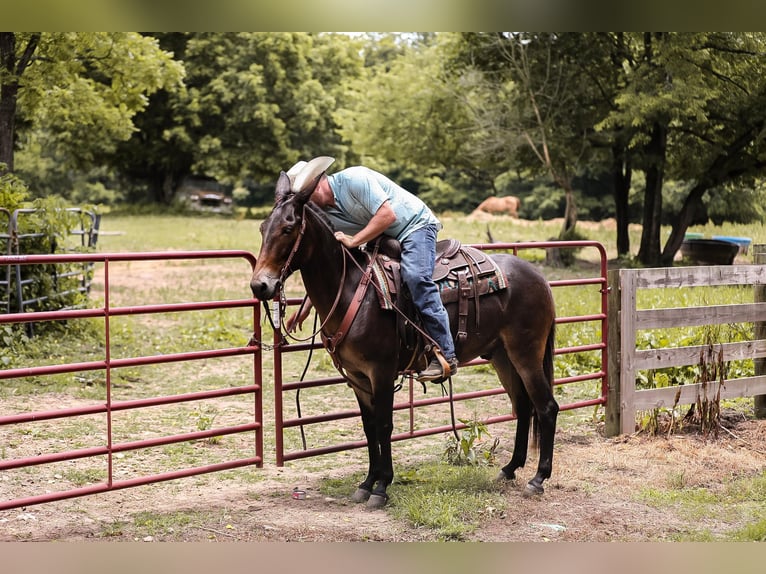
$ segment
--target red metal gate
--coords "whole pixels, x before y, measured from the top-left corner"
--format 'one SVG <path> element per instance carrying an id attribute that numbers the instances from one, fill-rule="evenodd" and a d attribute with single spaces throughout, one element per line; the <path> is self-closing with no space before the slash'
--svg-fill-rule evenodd
<path id="1" fill-rule="evenodd" d="M 594 241 L 499 243 L 472 245 L 482 250 L 510 251 L 517 255 L 520 250 L 539 249 L 595 249 L 598 253 L 600 274 L 593 277 L 549 281 L 555 296 L 557 289 L 569 287 L 580 289 L 590 286 L 596 287 L 590 293 L 595 299 L 597 312 L 581 315 L 556 317 L 557 325 L 588 322 L 597 322 L 600 327 L 600 338 L 591 342 L 555 349 L 555 355 L 600 352 L 600 368 L 595 371 L 560 377 L 553 382 L 557 386 L 601 380 L 597 396 L 560 404 L 561 411 L 606 404 L 607 395 L 607 259 L 604 245 Z M 286 414 L 285 397 L 288 393 L 300 393 L 305 390 L 345 385 L 345 379 L 339 376 L 319 377 L 307 380 L 284 380 L 284 360 L 287 353 L 302 353 L 321 348 L 321 344 L 305 342 L 291 343 L 275 333 L 274 348 L 274 363 L 276 446 L 277 464 L 281 466 L 287 461 L 363 447 L 367 444 L 362 434 L 358 440 L 312 447 L 306 446 L 305 437 L 300 449 L 289 450 L 285 445 L 285 430 L 300 428 L 302 435 L 307 427 L 361 416 L 358 408 L 350 407 L 342 411 L 320 412 L 304 416 L 296 406 L 297 415 Z M 394 413 L 404 413 L 406 430 L 392 435 L 392 442 L 465 429 L 467 424 L 452 421 L 447 417 L 444 424 L 425 426 L 422 421 L 416 420 L 416 411 L 427 407 L 490 397 L 498 395 L 505 396 L 505 391 L 498 385 L 492 388 L 454 393 L 450 396 L 415 398 L 416 383 L 410 376 L 403 388 L 408 389 L 405 397 L 395 401 Z M 515 420 L 513 413 L 485 417 L 481 422 L 486 425 Z M 487 360 L 475 359 L 462 367 L 472 367 L 487 364 Z M 301 298 L 289 298 L 286 303 L 295 307 L 301 303 Z M 347 389 L 340 389 L 337 396 L 353 394 Z"/>
<path id="2" fill-rule="evenodd" d="M 0 256 L 0 266 L 9 266 L 74 263 L 102 263 L 104 271 L 104 302 L 102 307 L 40 312 L 0 314 L 0 325 L 5 324 L 94 318 L 103 320 L 104 328 L 103 359 L 88 362 L 48 365 L 0 370 L 0 383 L 14 379 L 90 371 L 103 371 L 105 375 L 104 397 L 86 404 L 58 409 L 5 414 L 0 407 L 0 428 L 75 417 L 102 417 L 104 444 L 17 458 L 6 458 L 7 444 L 0 445 L 0 474 L 8 470 L 88 458 L 103 459 L 106 470 L 105 481 L 68 489 L 5 500 L 0 495 L 0 510 L 59 500 L 251 465 L 263 466 L 262 355 L 259 347 L 247 345 L 241 347 L 213 349 L 132 357 L 114 358 L 111 342 L 111 323 L 113 318 L 138 315 L 244 308 L 252 308 L 252 332 L 260 339 L 260 306 L 256 299 L 224 300 L 118 307 L 111 306 L 110 269 L 114 262 L 232 259 L 243 259 L 254 268 L 256 258 L 247 251 L 201 251 L 193 252 L 120 253 L 12 256 Z M 249 384 L 162 396 L 140 398 L 128 400 L 113 400 L 112 374 L 116 369 L 207 359 L 213 359 L 252 355 L 252 380 Z M 122 442 L 114 439 L 113 417 L 116 413 L 166 405 L 188 403 L 237 395 L 252 396 L 252 420 L 241 424 L 212 428 L 208 425 L 195 431 Z M 253 433 L 251 455 L 236 459 L 124 479 L 115 478 L 114 461 L 126 453 L 148 448 L 213 438 L 241 433 Z"/>
<path id="3" fill-rule="evenodd" d="M 105 375 L 104 399 L 81 406 L 7 414 L 0 409 L 0 430 L 41 421 L 98 415 L 103 416 L 104 440 L 102 445 L 16 458 L 6 458 L 6 451 L 0 447 L 0 474 L 4 471 L 79 459 L 104 457 L 107 478 L 102 482 L 70 489 L 7 499 L 0 495 L 0 510 L 59 500 L 251 465 L 263 466 L 262 349 L 250 344 L 240 347 L 118 358 L 113 357 L 110 342 L 111 319 L 117 317 L 223 309 L 252 308 L 252 332 L 257 340 L 261 340 L 259 301 L 253 299 L 223 300 L 118 307 L 110 305 L 110 266 L 115 262 L 193 260 L 235 258 L 246 260 L 254 268 L 256 258 L 247 251 L 202 251 L 142 253 L 80 254 L 0 257 L 0 266 L 71 263 L 101 263 L 104 267 L 104 302 L 103 307 L 32 313 L 0 314 L 0 324 L 83 319 L 104 319 L 104 358 L 95 361 L 0 370 L 0 382 L 19 378 L 87 371 L 103 371 Z M 112 372 L 123 368 L 248 355 L 252 355 L 252 384 L 209 390 L 127 400 L 112 400 Z M 247 423 L 124 442 L 114 439 L 112 414 L 163 405 L 200 401 L 235 395 L 252 395 L 253 419 Z M 486 244 L 474 246 L 484 250 L 564 249 L 583 248 L 597 249 L 600 261 L 600 275 L 589 278 L 551 280 L 550 285 L 555 289 L 593 287 L 598 309 L 595 313 L 557 317 L 557 324 L 596 322 L 600 328 L 600 340 L 556 349 L 556 355 L 594 352 L 600 354 L 601 369 L 559 377 L 554 381 L 557 386 L 600 380 L 598 395 L 560 404 L 563 410 L 606 404 L 607 324 L 606 252 L 599 242 L 583 241 Z M 280 466 L 287 461 L 366 446 L 364 439 L 293 450 L 286 449 L 284 436 L 287 429 L 359 417 L 358 409 L 354 408 L 305 416 L 285 416 L 285 395 L 315 388 L 345 386 L 345 379 L 337 376 L 284 381 L 283 360 L 286 353 L 309 352 L 322 347 L 317 343 L 288 343 L 275 336 L 274 359 L 276 464 Z M 252 456 L 125 479 L 115 478 L 113 464 L 123 453 L 154 447 L 253 432 Z M 406 397 L 396 401 L 395 410 L 407 418 L 406 430 L 391 437 L 396 441 L 443 433 L 466 427 L 463 423 L 425 426 L 416 420 L 416 412 L 427 407 L 448 404 L 451 397 L 415 398 L 415 382 L 409 378 Z M 460 402 L 505 394 L 499 387 L 455 393 L 451 399 Z M 486 417 L 480 422 L 492 424 L 515 419 L 507 410 L 501 414 Z M 487 362 L 478 358 L 463 367 L 479 367 Z M 287 304 L 298 305 L 301 299 L 290 298 Z M 338 389 L 343 396 L 353 395 L 347 389 Z"/>

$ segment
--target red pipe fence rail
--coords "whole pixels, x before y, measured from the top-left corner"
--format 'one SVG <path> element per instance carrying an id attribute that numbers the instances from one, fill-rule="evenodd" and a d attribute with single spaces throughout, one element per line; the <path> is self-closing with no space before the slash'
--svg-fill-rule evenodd
<path id="1" fill-rule="evenodd" d="M 105 372 L 105 393 L 103 400 L 82 406 L 12 414 L 0 415 L 0 427 L 65 418 L 101 415 L 105 417 L 105 442 L 98 446 L 13 459 L 0 459 L 0 473 L 7 470 L 90 457 L 106 457 L 106 480 L 96 484 L 9 500 L 0 500 L 1 510 L 60 500 L 251 465 L 263 466 L 262 356 L 259 346 L 249 346 L 122 358 L 112 358 L 110 323 L 112 318 L 121 316 L 220 309 L 252 308 L 253 334 L 260 337 L 260 306 L 256 299 L 193 302 L 122 307 L 112 307 L 110 303 L 110 264 L 117 262 L 189 260 L 236 258 L 245 260 L 254 268 L 256 258 L 248 251 L 181 251 L 177 252 L 36 255 L 0 256 L 0 265 L 60 264 L 78 262 L 104 264 L 104 302 L 102 307 L 51 311 L 0 314 L 0 325 L 7 324 L 97 318 L 104 320 L 104 358 L 96 361 L 6 369 L 0 371 L 0 382 L 10 379 L 97 370 Z M 239 356 L 253 356 L 252 381 L 245 385 L 171 395 L 120 401 L 112 400 L 112 374 L 115 369 L 166 363 Z M 253 402 L 253 421 L 248 423 L 119 443 L 113 439 L 112 415 L 117 412 L 171 404 L 184 403 L 236 395 L 251 395 Z M 223 462 L 118 480 L 114 476 L 113 459 L 118 453 L 233 434 L 253 432 L 253 456 Z"/>
<path id="2" fill-rule="evenodd" d="M 563 385 L 593 380 L 601 380 L 599 396 L 560 405 L 562 411 L 606 404 L 608 391 L 607 376 L 607 256 L 603 245 L 594 241 L 552 241 L 547 242 L 531 242 L 476 244 L 472 246 L 485 251 L 508 251 L 518 254 L 521 250 L 538 249 L 596 249 L 598 253 L 600 274 L 594 277 L 556 280 L 549 281 L 555 295 L 558 288 L 593 286 L 597 287 L 600 312 L 586 315 L 557 317 L 556 325 L 583 322 L 597 322 L 600 326 L 600 340 L 587 344 L 555 349 L 555 356 L 593 351 L 601 352 L 600 370 L 555 379 L 554 385 Z M 285 447 L 285 429 L 304 427 L 360 416 L 360 411 L 355 408 L 306 416 L 290 416 L 285 413 L 285 394 L 314 388 L 345 385 L 345 379 L 341 376 L 284 382 L 284 355 L 290 353 L 306 352 L 312 348 L 321 349 L 321 343 L 292 343 L 275 332 L 274 350 L 275 417 L 276 431 L 275 441 L 277 465 L 281 466 L 288 461 L 363 447 L 367 444 L 363 438 L 342 443 L 288 451 Z M 394 412 L 407 412 L 407 430 L 392 435 L 392 442 L 461 430 L 468 427 L 466 423 L 458 422 L 428 427 L 416 419 L 416 411 L 425 407 L 484 398 L 506 394 L 499 384 L 495 388 L 455 393 L 450 396 L 415 398 L 415 381 L 409 376 L 408 392 L 403 400 L 395 400 Z M 484 418 L 481 423 L 488 425 L 515 420 L 513 413 Z M 469 367 L 487 364 L 486 360 L 476 359 L 460 367 Z M 288 307 L 301 304 L 302 298 L 287 298 Z M 342 389 L 348 395 L 348 389 Z"/>
<path id="3" fill-rule="evenodd" d="M 256 341 L 262 341 L 260 302 L 254 299 L 190 302 L 117 307 L 110 304 L 110 266 L 114 262 L 191 260 L 240 258 L 255 266 L 255 255 L 246 251 L 176 251 L 170 252 L 1 256 L 0 266 L 69 263 L 99 263 L 104 265 L 104 302 L 102 307 L 53 311 L 0 314 L 0 325 L 6 324 L 93 318 L 104 319 L 104 359 L 76 363 L 0 369 L 0 383 L 10 379 L 86 371 L 103 371 L 105 375 L 105 393 L 102 400 L 81 406 L 0 415 L 0 428 L 40 421 L 97 415 L 105 417 L 105 439 L 102 445 L 12 459 L 0 458 L 0 471 L 22 468 L 90 457 L 106 457 L 106 481 L 65 490 L 0 501 L 0 510 L 9 509 L 252 465 L 262 467 L 264 458 L 262 389 L 263 385 L 263 349 Z M 240 347 L 118 358 L 112 356 L 110 324 L 113 317 L 235 308 L 252 308 L 252 342 Z M 121 368 L 252 355 L 252 381 L 245 385 L 171 395 L 117 401 L 112 398 L 112 372 Z M 112 413 L 156 406 L 218 398 L 233 395 L 253 395 L 253 420 L 245 424 L 213 428 L 119 443 L 113 438 Z M 556 289 L 594 287 L 600 311 L 586 315 L 557 317 L 557 324 L 592 322 L 599 324 L 600 339 L 581 345 L 555 349 L 555 355 L 595 352 L 600 353 L 600 369 L 555 379 L 556 386 L 600 380 L 599 392 L 594 396 L 561 405 L 562 411 L 605 404 L 607 399 L 607 264 L 605 248 L 599 243 L 591 241 L 500 243 L 474 245 L 481 250 L 518 252 L 530 249 L 597 249 L 601 273 L 593 277 L 549 281 L 556 297 Z M 273 351 L 275 450 L 278 467 L 288 461 L 367 446 L 364 439 L 290 451 L 285 450 L 284 430 L 359 417 L 359 411 L 354 408 L 291 418 L 285 415 L 285 395 L 312 388 L 345 385 L 345 378 L 335 376 L 306 380 L 284 380 L 283 360 L 287 353 L 311 352 L 322 347 L 317 343 L 290 343 L 275 333 Z M 253 455 L 244 458 L 118 480 L 114 475 L 113 458 L 125 452 L 251 431 L 253 435 Z M 461 422 L 425 426 L 416 421 L 416 411 L 427 407 L 506 394 L 501 386 L 428 398 L 415 398 L 415 383 L 410 377 L 407 395 L 395 403 L 395 410 L 409 418 L 405 430 L 394 434 L 393 440 L 398 441 L 459 430 L 468 426 Z M 516 419 L 508 407 L 501 415 L 486 417 L 481 423 L 493 424 Z M 485 365 L 485 360 L 477 359 L 462 367 Z M 302 299 L 288 298 L 287 305 L 298 305 Z M 352 393 L 345 388 L 341 390 L 347 398 Z M 243 274 L 242 280 L 245 285 L 249 276 Z"/>

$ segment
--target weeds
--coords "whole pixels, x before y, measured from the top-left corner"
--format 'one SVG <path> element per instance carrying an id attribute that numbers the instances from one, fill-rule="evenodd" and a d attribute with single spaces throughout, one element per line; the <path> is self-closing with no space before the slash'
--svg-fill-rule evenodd
<path id="1" fill-rule="evenodd" d="M 468 466 L 488 465 L 494 462 L 496 450 L 499 444 L 499 439 L 495 438 L 489 446 L 485 445 L 484 437 L 488 438 L 491 436 L 485 424 L 475 420 L 459 419 L 466 427 L 460 433 L 459 438 L 449 434 L 444 454 L 448 463 L 457 466 Z"/>
<path id="2" fill-rule="evenodd" d="M 729 372 L 729 364 L 723 360 L 723 350 L 719 341 L 722 337 L 720 325 L 706 327 L 703 332 L 704 346 L 700 351 L 698 363 L 694 372 L 692 382 L 700 388 L 697 398 L 683 417 L 679 416 L 677 412 L 682 386 L 687 379 L 679 373 L 688 373 L 691 367 L 687 367 L 684 371 L 676 370 L 675 376 L 665 372 L 648 371 L 642 386 L 646 388 L 662 388 L 672 386 L 678 387 L 672 409 L 657 408 L 641 413 L 639 428 L 653 436 L 663 433 L 669 435 L 682 430 L 686 424 L 697 426 L 701 434 L 705 437 L 718 438 L 721 415 L 720 411 L 721 389 L 724 385 Z"/>

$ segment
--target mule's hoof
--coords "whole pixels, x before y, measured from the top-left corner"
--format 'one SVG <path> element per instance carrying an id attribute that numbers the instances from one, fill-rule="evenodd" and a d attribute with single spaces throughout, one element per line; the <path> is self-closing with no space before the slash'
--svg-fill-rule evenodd
<path id="1" fill-rule="evenodd" d="M 495 482 L 515 481 L 515 476 L 509 476 L 501 469 L 495 478 Z"/>
<path id="2" fill-rule="evenodd" d="M 388 497 L 384 495 L 372 494 L 368 498 L 366 505 L 367 509 L 377 509 L 382 508 L 387 504 Z"/>
<path id="3" fill-rule="evenodd" d="M 523 492 L 523 496 L 526 497 L 541 496 L 544 492 L 544 487 L 536 485 L 529 481 L 525 487 Z"/>
<path id="4" fill-rule="evenodd" d="M 371 496 L 371 492 L 362 488 L 357 488 L 357 489 L 352 496 L 351 499 L 354 503 L 360 503 L 368 501 Z"/>

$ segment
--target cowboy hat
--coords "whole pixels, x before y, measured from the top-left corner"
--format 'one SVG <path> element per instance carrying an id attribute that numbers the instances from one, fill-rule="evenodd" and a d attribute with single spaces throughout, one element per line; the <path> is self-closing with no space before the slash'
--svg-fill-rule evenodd
<path id="1" fill-rule="evenodd" d="M 298 192 L 308 185 L 321 174 L 335 161 L 333 157 L 325 156 L 320 156 L 308 161 L 300 161 L 293 165 L 286 173 L 290 180 L 291 184 L 291 191 Z"/>

